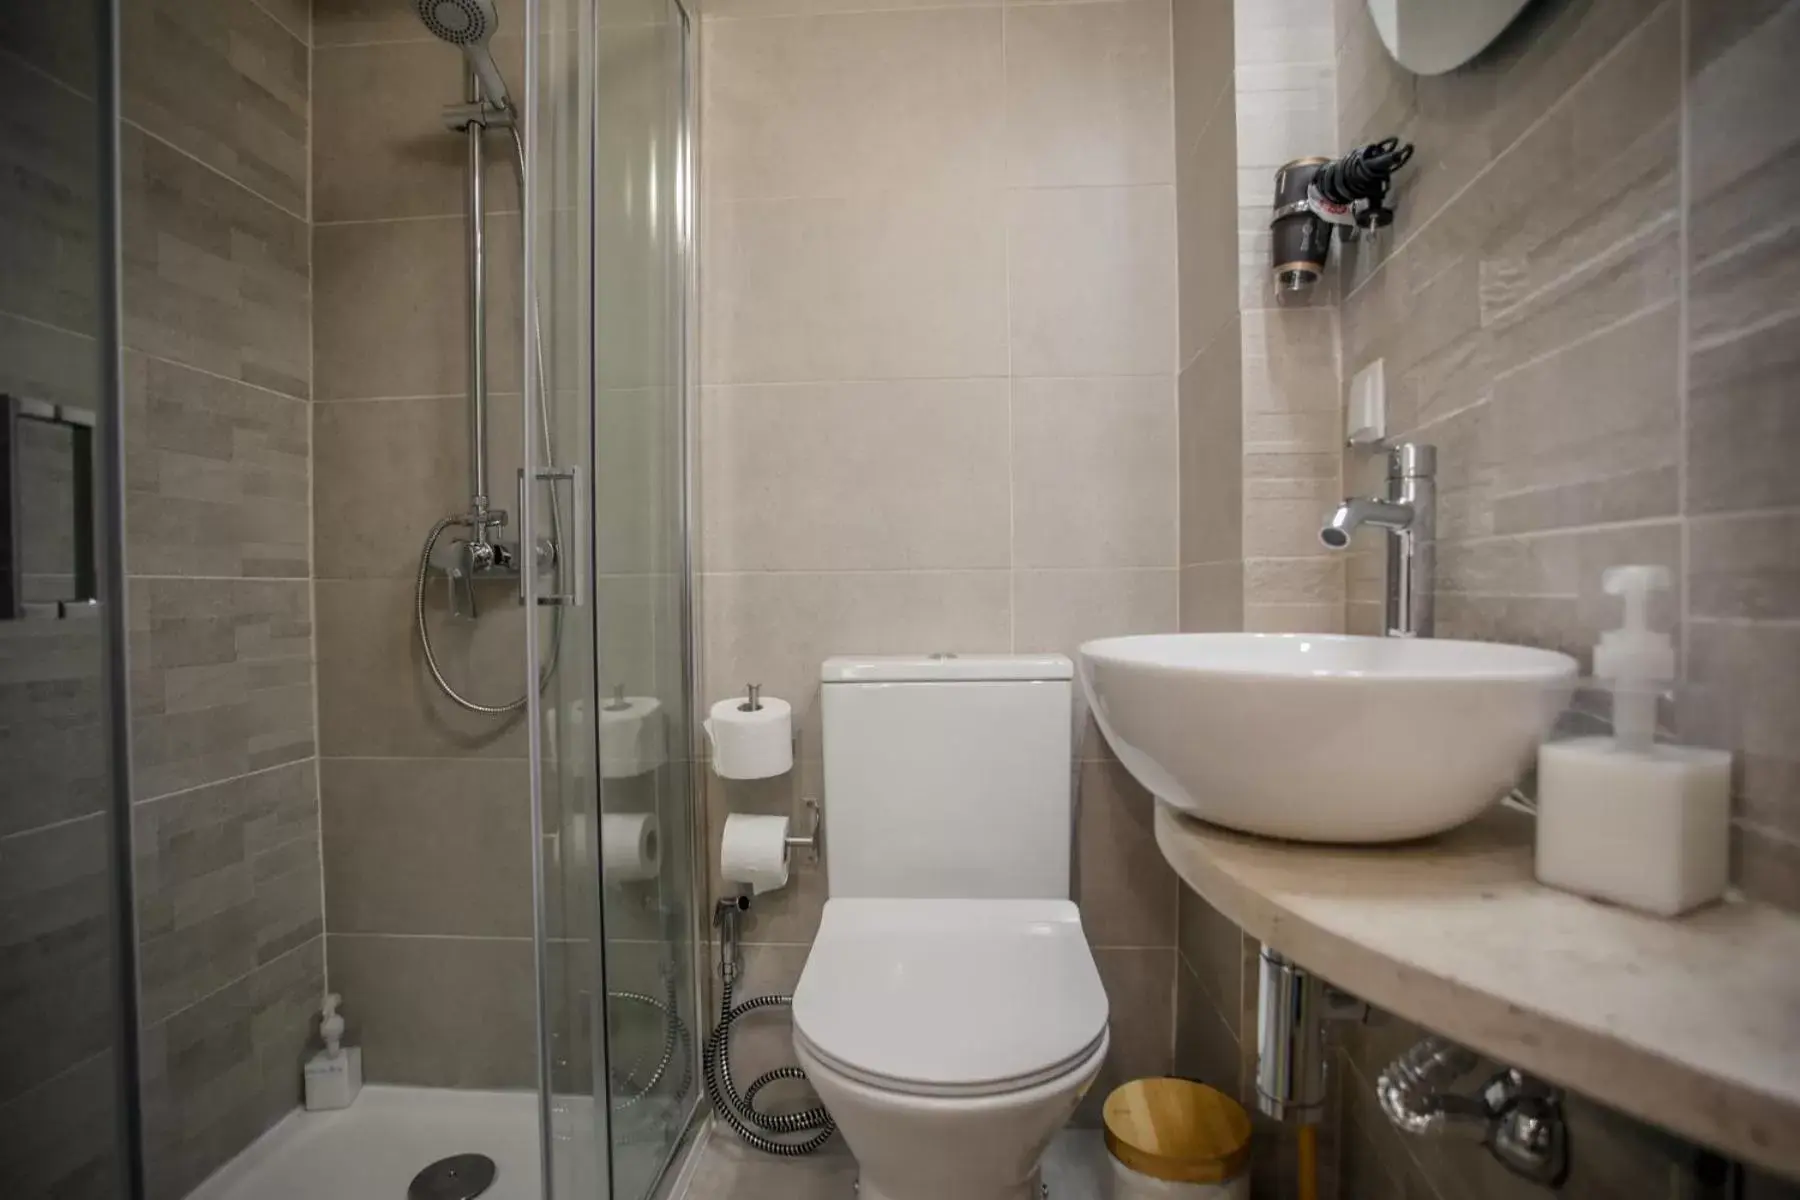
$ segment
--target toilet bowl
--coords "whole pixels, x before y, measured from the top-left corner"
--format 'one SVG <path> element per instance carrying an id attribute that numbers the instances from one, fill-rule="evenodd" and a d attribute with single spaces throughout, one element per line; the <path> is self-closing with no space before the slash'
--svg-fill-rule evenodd
<path id="1" fill-rule="evenodd" d="M 1107 1001 L 1074 904 L 1064 900 L 830 899 L 793 1001 L 796 1056 L 860 1165 L 860 1200 L 1037 1200 L 1039 1159 L 1098 1075 L 1109 1046 Z"/>
<path id="2" fill-rule="evenodd" d="M 1109 1046 L 1108 1003 L 1071 894 L 1072 663 L 1061 655 L 991 656 L 941 655 L 828 659 L 820 674 L 829 898 L 792 1003 L 796 1057 L 859 1163 L 860 1200 L 1037 1200 L 1039 1160 L 1101 1070 Z"/>

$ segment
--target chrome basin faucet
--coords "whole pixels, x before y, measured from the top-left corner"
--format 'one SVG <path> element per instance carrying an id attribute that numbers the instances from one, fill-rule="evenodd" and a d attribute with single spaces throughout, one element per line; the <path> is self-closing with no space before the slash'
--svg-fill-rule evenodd
<path id="1" fill-rule="evenodd" d="M 1387 498 L 1348 498 L 1330 515 L 1320 532 L 1321 542 L 1331 549 L 1347 549 L 1356 530 L 1366 524 L 1387 531 L 1386 595 L 1384 605 L 1384 632 L 1386 636 L 1429 637 L 1434 633 L 1433 601 L 1435 524 L 1435 448 L 1431 445 L 1406 442 L 1388 447 Z"/>

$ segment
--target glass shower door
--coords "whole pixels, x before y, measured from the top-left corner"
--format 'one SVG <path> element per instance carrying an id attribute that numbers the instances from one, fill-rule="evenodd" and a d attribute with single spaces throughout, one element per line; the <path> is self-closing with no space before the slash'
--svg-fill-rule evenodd
<path id="1" fill-rule="evenodd" d="M 542 825 L 540 954 L 548 1180 L 552 1197 L 636 1200 L 652 1190 L 696 1107 L 698 1045 L 687 522 L 688 26 L 674 0 L 538 0 L 527 110 L 533 181 L 527 198 L 529 294 L 536 298 L 540 346 L 530 360 L 545 403 L 529 406 L 526 513 L 532 537 L 556 546 L 557 570 L 534 580 L 537 650 L 557 665 L 534 710 L 537 812 Z"/>

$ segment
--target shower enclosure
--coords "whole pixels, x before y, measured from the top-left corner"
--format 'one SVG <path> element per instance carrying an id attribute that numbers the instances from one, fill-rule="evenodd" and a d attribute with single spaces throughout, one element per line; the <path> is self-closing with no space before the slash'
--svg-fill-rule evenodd
<path id="1" fill-rule="evenodd" d="M 0 979 L 0 1173 L 8 1197 L 406 1196 L 414 1172 L 484 1136 L 506 1147 L 489 1195 L 506 1200 L 640 1200 L 656 1192 L 700 1119 L 705 969 L 689 556 L 692 28 L 676 0 L 86 0 L 50 6 L 0 0 L 0 168 Z M 339 992 L 369 1087 L 346 1110 L 322 1115 L 299 1107 L 326 992 Z M 467 279 L 467 320 L 407 323 Z M 383 303 L 345 316 L 353 301 L 383 289 Z"/>

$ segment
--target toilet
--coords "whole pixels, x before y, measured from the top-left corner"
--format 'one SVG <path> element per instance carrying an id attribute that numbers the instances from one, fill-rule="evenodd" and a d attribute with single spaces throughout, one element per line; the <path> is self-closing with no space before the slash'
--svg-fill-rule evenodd
<path id="1" fill-rule="evenodd" d="M 1108 1003 L 1071 894 L 1072 803 L 1072 665 L 1065 656 L 937 656 L 830 658 L 821 671 L 829 900 L 793 999 L 794 1044 L 799 1061 L 859 1163 L 859 1200 L 1037 1200 L 1039 1160 L 1099 1073 L 1109 1046 Z"/>

